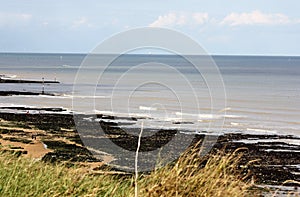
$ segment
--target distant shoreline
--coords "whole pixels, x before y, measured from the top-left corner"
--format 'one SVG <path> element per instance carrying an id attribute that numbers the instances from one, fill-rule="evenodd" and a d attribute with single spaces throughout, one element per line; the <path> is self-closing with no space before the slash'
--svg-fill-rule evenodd
<path id="1" fill-rule="evenodd" d="M 36 92 L 20 91 L 0 91 L 0 96 L 8 96 L 21 95 L 30 96 L 28 95 L 36 96 L 43 95 L 52 96 L 56 96 L 55 94 L 42 92 Z"/>
<path id="2" fill-rule="evenodd" d="M 46 84 L 55 83 L 57 84 L 61 82 L 54 80 L 53 81 L 51 80 L 33 80 L 17 79 L 5 79 L 0 77 L 0 83 L 33 83 Z"/>

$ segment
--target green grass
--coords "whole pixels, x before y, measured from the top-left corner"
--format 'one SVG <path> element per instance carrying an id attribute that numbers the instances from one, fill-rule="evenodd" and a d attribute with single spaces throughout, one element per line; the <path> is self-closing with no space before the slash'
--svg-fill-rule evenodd
<path id="1" fill-rule="evenodd" d="M 85 172 L 79 167 L 68 168 L 63 164 L 50 164 L 19 157 L 6 153 L 0 153 L 0 196 L 74 196 L 134 196 L 135 192 L 134 181 L 134 176 L 126 176 L 106 174 L 94 175 Z M 153 171 L 148 175 L 139 175 L 137 184 L 139 196 L 223 196 L 235 196 L 239 197 L 244 196 L 254 196 L 257 194 L 251 191 L 252 184 L 244 180 L 237 168 L 241 155 L 237 153 L 227 154 L 218 153 L 208 159 L 206 165 L 203 164 L 204 160 L 199 158 L 196 150 L 189 150 L 184 154 L 174 163 Z"/>

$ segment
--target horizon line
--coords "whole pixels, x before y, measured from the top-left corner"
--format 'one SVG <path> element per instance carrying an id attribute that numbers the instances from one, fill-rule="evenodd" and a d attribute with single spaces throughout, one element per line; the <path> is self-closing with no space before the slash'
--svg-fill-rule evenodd
<path id="1" fill-rule="evenodd" d="M 249 57 L 253 56 L 264 57 L 300 57 L 300 53 L 299 55 L 293 54 L 203 54 L 200 56 L 240 56 Z M 0 52 L 0 54 L 41 54 L 60 55 L 86 55 L 91 54 L 93 53 L 77 52 L 16 52 L 11 51 L 7 52 Z M 127 53 L 119 55 L 147 55 L 152 56 L 150 55 L 167 56 L 171 56 L 176 55 L 178 54 L 173 54 L 155 53 L 148 54 L 146 53 Z M 105 55 L 117 55 L 112 53 L 108 53 L 106 54 L 102 54 Z M 198 55 L 192 54 L 188 55 L 191 56 L 196 56 Z M 184 54 L 187 55 L 189 54 Z"/>

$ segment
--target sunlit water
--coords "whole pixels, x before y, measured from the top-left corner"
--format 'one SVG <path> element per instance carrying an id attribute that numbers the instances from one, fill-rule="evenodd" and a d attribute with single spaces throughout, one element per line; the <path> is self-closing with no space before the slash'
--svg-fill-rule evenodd
<path id="1" fill-rule="evenodd" d="M 197 72 L 190 63 L 177 56 L 161 55 L 128 55 L 119 57 L 110 65 L 96 82 L 89 79 L 91 75 L 99 74 L 105 65 L 101 64 L 103 57 L 99 57 L 99 64 L 84 68 L 80 73 L 80 80 L 76 79 L 76 75 L 85 55 L 75 54 L 0 54 L 0 74 L 16 78 L 40 80 L 44 78 L 48 80 L 59 80 L 61 84 L 45 84 L 45 92 L 54 93 L 58 96 L 0 96 L 0 106 L 18 106 L 61 107 L 81 113 L 100 113 L 110 115 L 138 117 L 138 121 L 132 121 L 123 119 L 114 121 L 136 123 L 125 127 L 138 127 L 143 120 L 145 127 L 174 128 L 181 128 L 182 130 L 201 133 L 208 130 L 219 133 L 236 132 L 263 134 L 290 134 L 300 136 L 300 57 L 213 56 L 213 58 L 220 70 L 224 83 L 226 99 L 223 98 L 221 93 L 213 98 L 214 106 L 212 106 L 211 90 L 220 84 L 207 84 L 202 72 Z M 42 84 L 0 84 L 1 90 L 27 91 L 42 92 Z M 224 120 L 224 124 L 220 126 L 213 123 Z M 191 57 L 201 62 L 202 57 Z M 72 106 L 72 99 L 76 100 L 76 106 Z M 215 74 L 208 71 L 206 75 Z M 82 75 L 86 78 L 84 82 Z"/>

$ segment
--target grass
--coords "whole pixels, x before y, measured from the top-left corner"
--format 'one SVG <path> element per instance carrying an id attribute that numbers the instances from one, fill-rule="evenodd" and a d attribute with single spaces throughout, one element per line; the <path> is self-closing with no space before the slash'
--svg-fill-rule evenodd
<path id="1" fill-rule="evenodd" d="M 134 196 L 135 191 L 134 180 L 134 175 L 130 176 L 115 175 L 109 174 L 92 174 L 85 172 L 79 167 L 68 168 L 65 164 L 50 164 L 19 157 L 6 153 L 0 153 L 0 195 L 3 196 L 92 196 Z M 196 149 L 191 149 L 182 155 L 177 161 L 162 168 L 155 170 L 147 175 L 143 174 L 139 175 L 137 183 L 139 196 L 223 196 L 254 196 L 258 194 L 251 190 L 252 184 L 244 180 L 245 176 L 242 176 L 238 166 L 240 160 L 241 154 L 236 152 L 230 154 L 218 153 L 207 159 L 199 159 Z"/>
<path id="2" fill-rule="evenodd" d="M 68 168 L 63 164 L 54 165 L 19 157 L 17 158 L 13 155 L 6 154 L 2 153 L 0 157 L 0 195 L 3 196 L 94 196 L 98 195 L 103 196 L 109 196 L 113 191 L 114 187 L 121 188 L 126 186 L 126 181 L 123 182 L 115 176 L 104 176 L 106 175 L 95 176 L 84 173 L 78 168 Z"/>
<path id="3" fill-rule="evenodd" d="M 191 149 L 182 156 L 179 159 L 174 165 L 170 165 L 152 172 L 150 176 L 144 179 L 140 179 L 140 192 L 151 196 L 225 196 L 237 197 L 244 196 L 254 196 L 259 193 L 251 191 L 253 185 L 248 181 L 245 180 L 249 175 L 242 175 L 242 171 L 238 167 L 242 155 L 237 152 L 229 154 L 224 154 L 223 152 L 219 152 L 214 155 L 212 155 L 208 158 L 199 158 L 197 149 Z"/>

